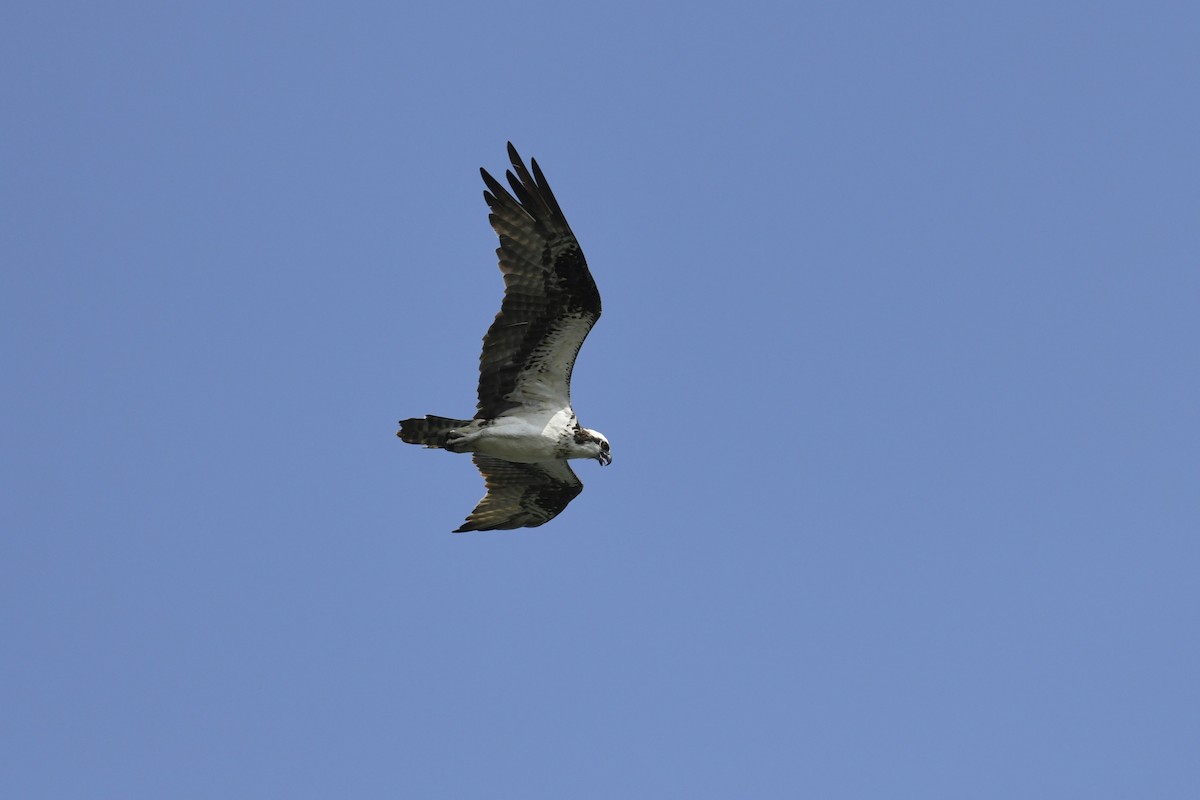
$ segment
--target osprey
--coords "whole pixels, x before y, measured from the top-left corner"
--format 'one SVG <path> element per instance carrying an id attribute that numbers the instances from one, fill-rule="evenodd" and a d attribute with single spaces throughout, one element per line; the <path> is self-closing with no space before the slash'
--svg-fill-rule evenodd
<path id="1" fill-rule="evenodd" d="M 457 532 L 540 526 L 555 517 L 582 491 L 583 485 L 567 463 L 570 458 L 589 458 L 607 466 L 612 461 L 609 441 L 600 432 L 580 426 L 570 402 L 570 379 L 582 343 L 601 314 L 601 299 L 580 247 L 535 159 L 530 174 L 512 144 L 507 145 L 513 170 L 505 173 L 514 194 L 481 168 L 490 223 L 501 241 L 497 253 L 506 288 L 501 308 L 485 336 L 480 361 L 477 413 L 471 421 L 437 416 L 401 420 L 398 435 L 404 442 L 459 453 L 471 452 L 488 491 Z"/>

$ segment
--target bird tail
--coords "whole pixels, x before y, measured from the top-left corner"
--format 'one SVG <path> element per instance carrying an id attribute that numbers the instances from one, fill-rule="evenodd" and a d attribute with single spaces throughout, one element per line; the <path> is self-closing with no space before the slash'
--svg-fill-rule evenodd
<path id="1" fill-rule="evenodd" d="M 428 415 L 424 418 L 414 418 L 400 421 L 401 428 L 397 435 L 406 443 L 423 445 L 428 448 L 444 448 L 452 431 L 471 425 L 472 421 Z"/>

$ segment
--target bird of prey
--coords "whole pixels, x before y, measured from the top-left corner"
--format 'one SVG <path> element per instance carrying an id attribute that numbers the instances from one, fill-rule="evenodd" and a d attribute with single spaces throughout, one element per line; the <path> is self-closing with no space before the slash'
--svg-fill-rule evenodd
<path id="1" fill-rule="evenodd" d="M 513 193 L 481 168 L 490 223 L 500 239 L 497 253 L 506 288 L 501 306 L 482 343 L 477 411 L 472 420 L 430 416 L 401 420 L 398 435 L 404 442 L 461 453 L 471 452 L 488 490 L 457 532 L 537 527 L 556 517 L 582 490 L 583 485 L 568 464 L 570 458 L 588 458 L 607 466 L 612 459 L 609 441 L 600 432 L 580 426 L 570 400 L 570 379 L 579 349 L 601 313 L 601 299 L 578 242 L 535 159 L 528 170 L 512 144 L 507 144 L 512 170 L 505 172 Z"/>

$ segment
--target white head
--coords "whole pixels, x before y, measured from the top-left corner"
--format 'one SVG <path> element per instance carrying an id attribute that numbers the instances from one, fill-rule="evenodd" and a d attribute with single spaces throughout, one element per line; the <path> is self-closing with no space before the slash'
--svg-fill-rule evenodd
<path id="1" fill-rule="evenodd" d="M 576 451 L 579 454 L 572 457 L 595 458 L 602 465 L 609 465 L 612 460 L 610 444 L 606 437 L 598 431 L 585 428 L 581 428 L 576 431 L 575 437 Z"/>

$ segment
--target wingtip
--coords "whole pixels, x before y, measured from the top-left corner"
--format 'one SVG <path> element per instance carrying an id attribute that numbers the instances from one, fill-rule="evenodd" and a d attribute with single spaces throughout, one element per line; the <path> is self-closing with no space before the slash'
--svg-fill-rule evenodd
<path id="1" fill-rule="evenodd" d="M 510 140 L 507 144 L 507 150 L 511 163 L 516 164 L 520 163 L 520 157 L 514 145 Z"/>
<path id="2" fill-rule="evenodd" d="M 505 195 L 506 191 L 502 185 L 484 168 L 480 168 L 481 176 L 487 188 L 484 192 L 484 197 L 489 206 L 494 206 L 496 199 Z"/>

